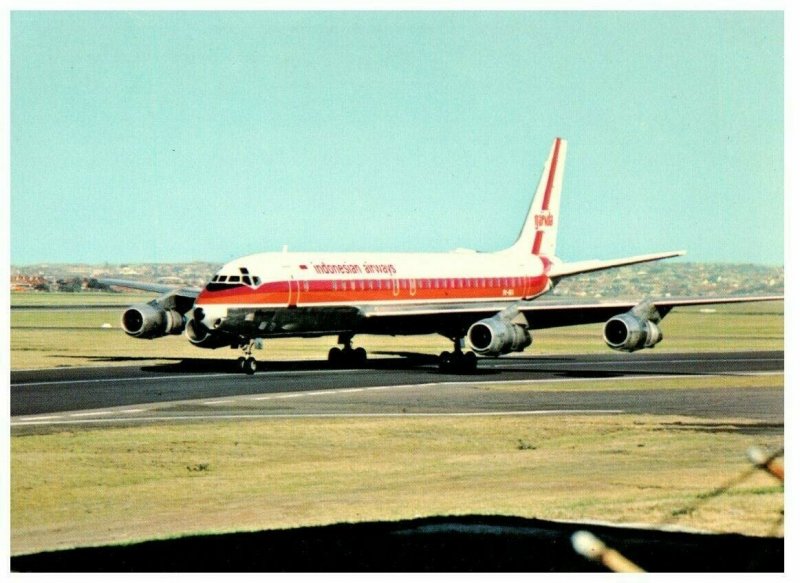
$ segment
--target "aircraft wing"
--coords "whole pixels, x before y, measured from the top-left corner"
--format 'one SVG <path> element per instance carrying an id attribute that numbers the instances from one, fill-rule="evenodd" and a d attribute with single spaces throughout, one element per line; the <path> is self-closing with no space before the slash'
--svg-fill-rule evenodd
<path id="1" fill-rule="evenodd" d="M 576 262 L 564 263 L 554 263 L 551 268 L 548 274 L 553 279 L 603 270 L 642 263 L 655 261 L 668 258 L 686 255 L 685 251 L 668 252 L 642 255 L 610 260 L 588 260 Z"/>
<path id="2" fill-rule="evenodd" d="M 165 284 L 152 283 L 128 280 L 112 279 L 103 279 L 96 280 L 102 284 L 139 290 L 157 293 L 161 295 L 156 301 L 162 308 L 175 309 L 184 314 L 192 308 L 197 297 L 201 291 L 201 288 L 191 287 L 183 287 Z"/>
<path id="3" fill-rule="evenodd" d="M 633 308 L 642 302 L 635 300 L 580 302 L 552 299 L 512 302 L 482 303 L 478 304 L 456 303 L 435 306 L 361 307 L 369 331 L 395 330 L 408 331 L 421 330 L 435 332 L 464 330 L 476 321 L 494 316 L 513 305 L 525 315 L 529 329 L 533 330 L 604 322 Z M 742 296 L 738 297 L 684 298 L 667 298 L 649 301 L 662 317 L 675 307 L 783 300 L 783 296 Z"/>
<path id="4" fill-rule="evenodd" d="M 178 293 L 184 296 L 196 298 L 202 289 L 193 287 L 183 287 L 165 284 L 135 281 L 131 280 L 113 279 L 97 279 L 98 283 L 111 286 L 120 287 L 152 292 L 161 294 Z"/>

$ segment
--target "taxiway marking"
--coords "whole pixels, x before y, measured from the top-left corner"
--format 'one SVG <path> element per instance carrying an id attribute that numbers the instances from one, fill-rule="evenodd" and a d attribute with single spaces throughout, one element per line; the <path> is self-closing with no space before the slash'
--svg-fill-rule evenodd
<path id="1" fill-rule="evenodd" d="M 355 413 L 257 414 L 207 415 L 188 415 L 137 417 L 128 417 L 105 419 L 74 419 L 75 415 L 67 416 L 72 418 L 50 421 L 38 419 L 34 420 L 21 420 L 17 422 L 12 422 L 12 426 L 59 425 L 91 424 L 168 422 L 181 421 L 247 420 L 260 419 L 302 419 L 325 418 L 416 418 L 479 417 L 570 415 L 600 415 L 607 414 L 612 415 L 625 413 L 620 409 L 568 409 L 556 410 L 504 411 L 470 412 L 452 413 Z"/>

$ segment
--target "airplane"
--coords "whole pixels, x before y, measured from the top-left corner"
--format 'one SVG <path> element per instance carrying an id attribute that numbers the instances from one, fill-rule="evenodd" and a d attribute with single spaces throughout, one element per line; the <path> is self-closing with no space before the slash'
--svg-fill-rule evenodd
<path id="1" fill-rule="evenodd" d="M 567 141 L 556 137 L 548 155 L 535 194 L 517 240 L 509 248 L 491 253 L 465 250 L 437 253 L 396 253 L 268 252 L 241 257 L 225 264 L 202 289 L 111 279 L 98 280 L 102 283 L 164 294 L 148 303 L 131 306 L 121 316 L 122 329 L 133 338 L 151 339 L 184 333 L 194 346 L 210 349 L 229 347 L 243 351 L 237 362 L 241 371 L 253 375 L 259 367 L 251 352 L 268 338 L 337 336 L 337 345 L 329 350 L 328 361 L 334 367 L 358 367 L 366 365 L 366 350 L 351 345 L 355 335 L 441 335 L 451 340 L 454 350 L 441 352 L 438 361 L 441 372 L 468 373 L 476 370 L 477 356 L 494 357 L 525 350 L 532 342 L 531 330 L 604 322 L 603 339 L 611 349 L 630 352 L 653 347 L 664 338 L 659 323 L 673 307 L 774 300 L 781 296 L 663 299 L 659 300 L 563 303 L 539 299 L 566 277 L 685 255 L 683 250 L 607 260 L 561 261 L 555 253 Z"/>

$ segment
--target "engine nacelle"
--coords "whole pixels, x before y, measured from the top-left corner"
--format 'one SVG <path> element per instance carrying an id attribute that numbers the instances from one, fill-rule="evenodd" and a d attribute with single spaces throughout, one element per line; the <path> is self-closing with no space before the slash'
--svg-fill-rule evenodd
<path id="1" fill-rule="evenodd" d="M 471 349 L 476 353 L 482 355 L 496 356 L 513 352 L 518 352 L 523 350 L 533 342 L 527 327 L 509 321 L 499 314 L 493 317 L 478 321 L 471 326 L 467 333 L 467 341 Z"/>
<path id="2" fill-rule="evenodd" d="M 164 308 L 156 303 L 152 302 L 147 304 L 140 304 L 132 306 L 123 313 L 121 323 L 123 330 L 130 336 L 137 338 L 151 339 L 173 334 L 179 334 L 183 331 L 185 324 L 185 317 L 178 311 Z"/>
<path id="3" fill-rule="evenodd" d="M 186 336 L 193 345 L 203 348 L 214 349 L 231 345 L 231 338 L 226 335 L 211 331 L 203 324 L 194 319 L 188 321 L 186 328 Z"/>
<path id="4" fill-rule="evenodd" d="M 607 321 L 604 327 L 604 340 L 609 347 L 615 350 L 631 352 L 646 348 L 652 348 L 663 339 L 663 335 L 657 323 L 646 318 L 637 317 L 632 310 L 623 314 L 614 317 Z"/>

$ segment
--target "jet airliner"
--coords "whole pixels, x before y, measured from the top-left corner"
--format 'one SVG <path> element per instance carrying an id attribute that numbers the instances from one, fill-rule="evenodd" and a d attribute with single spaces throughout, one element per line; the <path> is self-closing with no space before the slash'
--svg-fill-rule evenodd
<path id="1" fill-rule="evenodd" d="M 149 339 L 184 333 L 194 346 L 211 349 L 229 347 L 243 351 L 238 360 L 241 371 L 253 375 L 258 366 L 251 350 L 267 338 L 336 336 L 339 344 L 329 350 L 328 359 L 332 366 L 364 366 L 367 356 L 364 348 L 353 348 L 353 338 L 360 334 L 396 335 L 439 334 L 452 341 L 453 350 L 440 353 L 439 368 L 447 372 L 468 372 L 476 369 L 477 355 L 493 357 L 522 351 L 532 343 L 532 330 L 604 322 L 603 337 L 609 348 L 630 352 L 653 347 L 664 337 L 658 323 L 676 306 L 771 300 L 779 297 L 696 298 L 563 304 L 539 299 L 565 277 L 683 255 L 683 250 L 607 260 L 563 262 L 556 255 L 556 242 L 567 141 L 555 138 L 528 213 L 515 244 L 498 252 L 455 251 L 444 253 L 359 253 L 269 252 L 245 256 L 225 264 L 202 290 L 105 278 L 100 282 L 164 294 L 148 303 L 131 306 L 121 316 L 123 331 L 134 338 Z"/>

